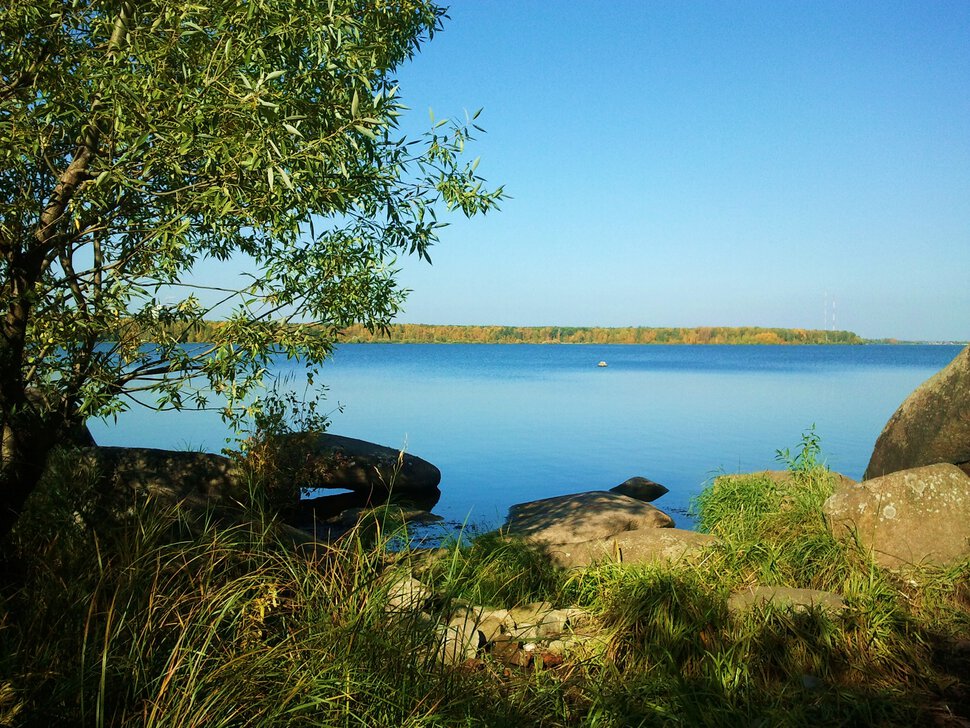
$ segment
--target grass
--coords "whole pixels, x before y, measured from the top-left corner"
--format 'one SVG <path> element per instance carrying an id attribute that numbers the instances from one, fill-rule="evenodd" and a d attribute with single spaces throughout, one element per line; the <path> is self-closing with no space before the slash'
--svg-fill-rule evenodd
<path id="1" fill-rule="evenodd" d="M 296 548 L 266 510 L 241 518 L 212 513 L 193 518 L 152 503 L 121 520 L 99 510 L 95 474 L 74 472 L 70 456 L 65 456 L 33 499 L 8 548 L 19 568 L 0 606 L 0 725 L 181 726 L 379 726 L 920 725 L 940 716 L 944 699 L 955 706 L 966 687 L 965 666 L 952 646 L 970 638 L 970 562 L 898 575 L 878 570 L 861 550 L 830 538 L 819 509 L 835 482 L 810 451 L 788 461 L 788 477 L 736 476 L 715 479 L 694 504 L 699 525 L 720 539 L 698 562 L 667 566 L 599 565 L 580 572 L 559 572 L 538 550 L 493 533 L 434 552 L 388 550 L 394 532 L 353 532 L 336 544 Z M 416 574 L 435 592 L 431 618 L 443 617 L 455 601 L 505 607 L 537 601 L 585 607 L 601 624 L 602 646 L 551 669 L 506 668 L 487 657 L 466 667 L 448 667 L 433 659 L 434 622 L 414 615 L 389 619 L 384 609 L 388 585 L 403 574 Z M 725 606 L 731 591 L 756 584 L 837 591 L 848 605 L 843 615 L 765 607 L 735 616 Z"/>

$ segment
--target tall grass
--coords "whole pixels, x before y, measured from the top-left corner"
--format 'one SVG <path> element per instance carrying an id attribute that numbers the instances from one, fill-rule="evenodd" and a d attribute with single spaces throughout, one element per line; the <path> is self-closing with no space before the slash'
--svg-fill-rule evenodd
<path id="1" fill-rule="evenodd" d="M 419 564 L 422 578 L 434 584 L 439 591 L 451 598 L 479 605 L 501 607 L 543 601 L 563 603 L 563 574 L 550 561 L 544 553 L 528 544 L 498 532 L 491 532 L 479 536 L 463 547 L 456 543 L 437 553 L 437 558 L 430 559 L 427 564 Z"/>
<path id="2" fill-rule="evenodd" d="M 5 710 L 20 725 L 164 726 L 319 725 L 349 726 L 534 725 L 564 709 L 561 696 L 541 679 L 520 681 L 513 686 L 447 667 L 435 658 L 433 622 L 418 615 L 387 617 L 387 591 L 398 573 L 408 573 L 411 557 L 386 551 L 387 533 L 373 544 L 374 532 L 352 533 L 335 544 L 296 548 L 274 521 L 233 523 L 223 518 L 189 518 L 174 508 L 149 503 L 125 520 L 99 528 L 74 511 L 74 476 L 46 484 L 33 506 L 59 521 L 69 539 L 19 528 L 12 546 L 25 558 L 19 587 L 4 594 L 0 651 L 0 718 Z M 35 510 L 20 525 L 26 526 L 43 517 Z"/>
<path id="3" fill-rule="evenodd" d="M 970 636 L 970 562 L 900 575 L 881 571 L 858 549 L 830 538 L 819 507 L 835 483 L 823 466 L 795 456 L 787 477 L 738 476 L 714 480 L 695 505 L 702 529 L 718 536 L 719 542 L 695 561 L 672 565 L 598 565 L 576 573 L 556 570 L 540 550 L 495 533 L 432 552 L 389 547 L 402 542 L 386 522 L 351 533 L 334 544 L 296 545 L 269 509 L 240 514 L 191 514 L 149 503 L 123 519 L 99 511 L 95 473 L 76 472 L 70 456 L 57 464 L 8 545 L 21 569 L 4 593 L 0 618 L 0 724 L 58 726 L 398 726 L 917 725 L 959 685 L 960 675 L 939 659 L 941 648 Z M 458 603 L 507 607 L 538 601 L 586 607 L 599 627 L 597 646 L 550 669 L 507 667 L 486 654 L 465 666 L 445 666 L 436 657 L 436 627 Z M 841 594 L 848 608 L 839 614 L 769 605 L 738 614 L 726 608 L 732 591 L 757 584 L 827 589 Z M 434 594 L 422 613 L 387 615 L 387 591 L 397 578 L 417 574 Z"/>

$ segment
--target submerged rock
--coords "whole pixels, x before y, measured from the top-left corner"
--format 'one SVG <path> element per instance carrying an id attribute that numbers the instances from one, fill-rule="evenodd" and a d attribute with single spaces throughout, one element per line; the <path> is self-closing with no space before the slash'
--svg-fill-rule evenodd
<path id="1" fill-rule="evenodd" d="M 387 512 L 378 514 L 382 517 L 389 516 L 391 521 L 396 524 L 411 523 L 426 524 L 443 521 L 441 517 L 430 512 L 440 498 L 440 491 L 436 488 L 427 493 L 396 496 L 391 500 L 387 494 L 379 493 L 346 492 L 301 499 L 291 515 L 291 520 L 301 528 L 312 529 L 323 524 L 339 527 L 351 527 L 361 520 L 361 516 L 383 509 Z"/>
<path id="2" fill-rule="evenodd" d="M 662 485 L 643 477 L 635 476 L 612 488 L 609 492 L 627 496 L 639 500 L 646 502 L 651 502 L 659 498 L 669 492 L 669 489 Z"/>

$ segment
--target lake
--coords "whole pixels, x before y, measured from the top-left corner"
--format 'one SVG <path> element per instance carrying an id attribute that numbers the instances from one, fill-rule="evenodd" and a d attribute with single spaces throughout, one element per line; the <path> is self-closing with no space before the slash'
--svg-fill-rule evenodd
<path id="1" fill-rule="evenodd" d="M 814 424 L 829 467 L 851 477 L 861 478 L 878 433 L 910 391 L 951 361 L 962 347 L 941 345 L 869 346 L 513 345 L 343 344 L 318 378 L 327 385 L 332 432 L 404 449 L 437 465 L 442 473 L 441 498 L 434 510 L 450 522 L 492 526 L 501 523 L 510 504 L 591 489 L 607 489 L 637 474 L 668 486 L 670 492 L 654 504 L 672 515 L 680 527 L 693 527 L 687 512 L 690 501 L 715 474 L 783 467 L 776 460 L 777 449 L 798 447 L 802 433 Z M 158 413 L 142 410 L 123 414 L 116 421 L 89 424 L 99 444 L 220 451 L 229 432 L 214 413 Z M 276 371 L 301 392 L 306 379 L 295 363 L 281 358 Z"/>

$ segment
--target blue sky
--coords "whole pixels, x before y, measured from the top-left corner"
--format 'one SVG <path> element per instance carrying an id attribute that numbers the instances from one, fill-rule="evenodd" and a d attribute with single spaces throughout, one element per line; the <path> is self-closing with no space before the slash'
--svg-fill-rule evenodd
<path id="1" fill-rule="evenodd" d="M 456 0 L 445 28 L 399 74 L 403 99 L 413 110 L 404 123 L 412 131 L 427 127 L 429 107 L 441 118 L 485 107 L 480 122 L 489 131 L 474 144 L 470 156 L 483 156 L 479 171 L 512 195 L 499 212 L 468 221 L 455 216 L 431 254 L 435 265 L 402 259 L 401 281 L 413 291 L 400 321 L 452 324 L 655 326 L 742 325 L 830 328 L 833 298 L 838 326 L 866 336 L 929 340 L 970 338 L 970 2 L 554 2 L 550 0 Z"/>

